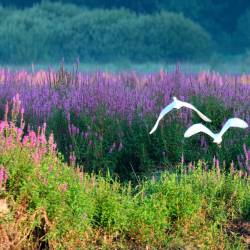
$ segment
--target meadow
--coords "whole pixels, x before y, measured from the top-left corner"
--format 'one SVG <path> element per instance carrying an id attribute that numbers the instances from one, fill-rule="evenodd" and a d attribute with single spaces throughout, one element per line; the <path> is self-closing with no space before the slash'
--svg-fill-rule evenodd
<path id="1" fill-rule="evenodd" d="M 249 130 L 232 129 L 224 135 L 221 147 L 213 143 L 210 137 L 200 134 L 187 139 L 183 137 L 186 128 L 194 123 L 201 122 L 197 115 L 186 109 L 171 112 L 160 124 L 160 128 L 152 135 L 148 135 L 161 109 L 171 102 L 173 96 L 192 103 L 213 121 L 208 127 L 214 131 L 220 130 L 225 121 L 233 116 L 238 117 L 250 123 L 250 75 L 221 74 L 213 72 L 184 73 L 177 67 L 172 73 L 162 70 L 155 73 L 110 73 L 103 71 L 88 73 L 82 73 L 76 66 L 71 72 L 62 67 L 58 70 L 42 70 L 32 72 L 2 68 L 0 72 L 0 183 L 1 187 L 0 228 L 0 242 L 4 249 L 10 249 L 14 246 L 18 249 L 192 249 L 248 249 L 249 234 L 241 228 L 241 223 L 246 224 L 250 221 L 250 139 Z"/>

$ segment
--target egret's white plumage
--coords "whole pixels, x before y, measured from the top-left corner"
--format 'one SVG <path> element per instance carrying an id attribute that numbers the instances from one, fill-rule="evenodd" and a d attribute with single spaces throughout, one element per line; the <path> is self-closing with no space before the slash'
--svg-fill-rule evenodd
<path id="1" fill-rule="evenodd" d="M 154 133 L 158 126 L 161 119 L 169 112 L 173 109 L 179 109 L 183 107 L 186 107 L 193 110 L 197 112 L 197 113 L 203 120 L 207 122 L 211 122 L 211 120 L 203 114 L 191 104 L 179 100 L 175 97 L 173 97 L 173 99 L 174 101 L 163 109 L 160 113 L 160 114 L 154 126 L 150 132 L 150 134 Z"/>
<path id="2" fill-rule="evenodd" d="M 202 124 L 195 124 L 188 128 L 184 135 L 184 137 L 189 137 L 195 134 L 202 132 L 207 134 L 213 138 L 215 140 L 212 142 L 219 144 L 222 142 L 222 137 L 225 132 L 231 127 L 246 128 L 248 127 L 248 125 L 244 120 L 237 118 L 230 118 L 225 124 L 219 133 L 214 133 L 209 129 Z"/>

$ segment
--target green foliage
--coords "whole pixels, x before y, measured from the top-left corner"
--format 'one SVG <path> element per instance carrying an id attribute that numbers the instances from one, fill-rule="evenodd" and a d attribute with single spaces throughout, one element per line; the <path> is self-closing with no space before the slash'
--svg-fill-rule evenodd
<path id="1" fill-rule="evenodd" d="M 3 16 L 0 20 L 1 24 L 0 29 L 0 61 L 5 63 L 46 62 L 58 61 L 65 57 L 65 61 L 73 61 L 79 57 L 82 61 L 99 62 L 104 62 L 117 60 L 149 61 L 190 60 L 201 60 L 206 59 L 211 53 L 212 45 L 212 41 L 209 35 L 202 27 L 181 15 L 165 12 L 153 15 L 135 15 L 134 13 L 124 9 L 116 10 L 88 10 L 69 4 L 43 2 L 41 5 L 36 5 L 31 8 L 20 10 L 12 10 L 10 15 L 8 15 L 10 10 L 2 8 Z"/>
<path id="2" fill-rule="evenodd" d="M 135 174 L 143 175 L 164 169 L 169 169 L 180 162 L 183 156 L 186 163 L 197 161 L 203 159 L 211 165 L 213 165 L 214 157 L 219 160 L 221 167 L 224 163 L 228 168 L 233 160 L 235 166 L 239 166 L 238 157 L 244 156 L 243 147 L 244 142 L 249 147 L 250 140 L 250 136 L 239 129 L 230 129 L 223 137 L 223 141 L 220 148 L 213 141 L 210 137 L 204 134 L 198 134 L 186 139 L 182 136 L 188 127 L 182 122 L 180 111 L 173 111 L 161 121 L 158 128 L 153 135 L 148 134 L 155 121 L 149 114 L 142 118 L 138 115 L 129 123 L 119 116 L 114 117 L 107 114 L 104 107 L 96 111 L 94 116 L 83 111 L 79 116 L 71 112 L 70 119 L 70 124 L 79 131 L 74 134 L 70 134 L 66 114 L 60 111 L 55 111 L 48 121 L 48 126 L 49 132 L 53 131 L 59 150 L 70 163 L 70 153 L 75 152 L 76 163 L 82 166 L 85 171 L 98 173 L 99 172 L 105 173 L 108 169 L 112 175 L 117 175 L 122 179 L 135 179 Z M 206 114 L 214 122 L 204 124 L 210 129 L 215 132 L 220 131 L 225 121 L 232 117 L 233 111 L 226 108 L 222 102 L 213 97 L 201 97 L 193 96 L 190 100 L 197 108 Z M 200 118 L 194 113 L 192 115 L 192 124 L 201 122 Z"/>
<path id="3" fill-rule="evenodd" d="M 183 140 L 184 126 L 177 120 L 169 124 L 162 124 L 160 129 L 156 132 L 157 136 L 149 136 L 147 122 L 138 116 L 132 121 L 131 125 L 120 117 L 114 118 L 106 114 L 105 109 L 99 109 L 94 117 L 85 113 L 78 115 L 71 113 L 70 118 L 70 124 L 79 129 L 79 133 L 73 134 L 69 133 L 68 123 L 65 114 L 61 111 L 55 111 L 48 121 L 48 126 L 49 132 L 53 132 L 60 152 L 70 161 L 70 154 L 74 151 L 76 158 L 76 163 L 83 166 L 84 170 L 90 172 L 95 171 L 97 174 L 100 170 L 104 174 L 108 169 L 111 174 L 118 174 L 121 179 L 126 179 L 135 178 L 135 173 L 149 173 L 163 166 L 168 166 L 179 161 L 183 152 L 183 147 L 179 147 Z M 154 122 L 151 118 L 150 122 Z"/>
<path id="4" fill-rule="evenodd" d="M 129 249 L 149 247 L 159 249 L 177 246 L 183 247 L 187 244 L 191 247 L 200 244 L 209 248 L 215 247 L 220 244 L 227 245 L 229 249 L 236 245 L 242 249 L 244 245 L 237 239 L 230 238 L 227 234 L 227 226 L 233 219 L 249 217 L 250 193 L 248 179 L 241 179 L 237 173 L 233 176 L 223 173 L 219 174 L 214 170 L 207 172 L 202 169 L 200 162 L 195 169 L 188 174 L 183 173 L 184 168 L 178 173 L 163 172 L 159 179 L 145 180 L 138 186 L 134 188 L 129 184 L 122 184 L 108 175 L 105 177 L 80 173 L 65 165 L 55 156 L 48 154 L 43 155 L 41 162 L 37 165 L 31 156 L 31 150 L 17 146 L 9 150 L 0 150 L 0 163 L 7 167 L 9 178 L 7 195 L 13 197 L 16 204 L 26 203 L 27 214 L 46 210 L 47 218 L 51 223 L 43 237 L 52 246 L 67 248 L 87 245 L 92 248 L 98 244 L 103 248 L 115 249 L 118 243 L 120 247 Z M 31 231 L 37 226 L 42 228 L 42 222 L 27 224 Z M 113 238 L 109 243 L 105 242 L 105 237 Z M 94 236 L 103 231 L 104 236 Z M 70 234 L 71 240 L 66 240 Z"/>
<path id="5" fill-rule="evenodd" d="M 226 249 L 238 248 L 243 249 L 244 245 L 238 237 L 229 237 L 228 228 L 235 219 L 249 219 L 250 192 L 249 176 L 242 178 L 239 171 L 229 174 L 215 167 L 208 171 L 206 164 L 200 161 L 196 166 L 188 167 L 184 165 L 176 166 L 176 170 L 171 172 L 164 171 L 156 178 L 146 179 L 133 186 L 129 183 L 121 183 L 107 172 L 106 176 L 86 173 L 66 165 L 55 152 L 52 136 L 47 142 L 44 136 L 44 131 L 37 133 L 30 131 L 28 136 L 20 134 L 20 130 L 6 120 L 4 131 L 1 129 L 0 154 L 0 167 L 7 173 L 8 179 L 3 180 L 1 171 L 1 195 L 10 205 L 3 217 L 0 213 L 1 230 L 5 238 L 13 234 L 16 240 L 21 235 L 21 243 L 23 247 L 46 244 L 55 249 L 92 249 L 97 247 L 103 249 L 117 249 L 117 247 L 129 249 L 138 249 L 148 247 L 154 249 L 162 249 L 189 246 L 193 249 L 197 244 L 204 248 L 214 248 L 219 245 L 224 245 Z M 102 122 L 104 126 L 106 121 L 96 120 L 97 124 Z M 4 244 L 10 245 L 12 238 Z M 14 223 L 18 227 L 13 227 Z"/>

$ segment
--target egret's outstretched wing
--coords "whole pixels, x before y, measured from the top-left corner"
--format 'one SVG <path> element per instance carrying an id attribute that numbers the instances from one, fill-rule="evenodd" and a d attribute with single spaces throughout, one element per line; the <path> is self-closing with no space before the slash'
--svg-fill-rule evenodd
<path id="1" fill-rule="evenodd" d="M 150 134 L 154 133 L 158 126 L 161 119 L 169 112 L 174 108 L 175 108 L 175 103 L 173 102 L 167 106 L 161 111 L 159 116 L 154 126 L 150 132 Z"/>
<path id="2" fill-rule="evenodd" d="M 197 113 L 203 120 L 207 122 L 211 122 L 211 120 L 197 109 L 197 107 L 196 109 L 193 105 L 186 102 L 182 102 L 183 106 L 191 109 L 195 111 L 196 113 L 197 111 Z"/>
<path id="3" fill-rule="evenodd" d="M 228 120 L 223 127 L 219 134 L 222 136 L 230 127 L 232 127 L 247 128 L 248 126 L 248 125 L 244 120 L 237 118 L 232 118 Z"/>
<path id="4" fill-rule="evenodd" d="M 202 132 L 207 134 L 213 138 L 214 138 L 214 133 L 202 124 L 200 122 L 199 124 L 195 124 L 188 128 L 185 133 L 184 136 L 185 137 L 189 137 L 195 134 Z"/>

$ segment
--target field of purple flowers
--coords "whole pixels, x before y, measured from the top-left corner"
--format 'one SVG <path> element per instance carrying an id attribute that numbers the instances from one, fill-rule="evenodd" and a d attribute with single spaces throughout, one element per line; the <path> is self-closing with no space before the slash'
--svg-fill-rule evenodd
<path id="1" fill-rule="evenodd" d="M 21 107 L 26 121 L 25 130 L 39 127 L 46 123 L 48 133 L 53 132 L 59 150 L 67 161 L 74 165 L 81 165 L 85 171 L 105 172 L 108 168 L 111 173 L 119 174 L 121 178 L 133 178 L 136 173 L 150 173 L 163 170 L 180 163 L 192 163 L 201 159 L 212 165 L 216 163 L 225 166 L 235 165 L 245 172 L 249 171 L 248 159 L 250 154 L 247 148 L 250 146 L 250 137 L 249 130 L 232 129 L 224 135 L 221 149 L 214 144 L 209 136 L 200 134 L 184 140 L 183 135 L 187 127 L 194 123 L 201 122 L 198 116 L 185 108 L 177 111 L 173 111 L 165 117 L 157 131 L 152 135 L 148 135 L 161 109 L 171 102 L 174 95 L 181 100 L 190 102 L 196 106 L 205 114 L 212 119 L 213 123 L 205 125 L 215 132 L 219 131 L 226 120 L 232 117 L 238 117 L 250 123 L 250 80 L 248 76 L 240 75 L 222 75 L 215 73 L 202 72 L 198 74 L 185 74 L 177 67 L 174 72 L 161 72 L 149 74 L 129 73 L 114 74 L 105 72 L 85 73 L 78 72 L 76 67 L 71 73 L 62 68 L 58 71 L 40 71 L 31 73 L 26 71 L 12 71 L 5 69 L 0 70 L 0 113 L 3 118 L 6 101 Z"/>
<path id="2" fill-rule="evenodd" d="M 156 133 L 148 135 L 162 107 L 169 103 L 174 95 L 193 103 L 213 120 L 210 126 L 213 130 L 220 129 L 224 120 L 232 116 L 237 116 L 249 122 L 249 89 L 248 76 L 222 76 L 210 73 L 202 73 L 195 75 L 185 75 L 178 70 L 172 73 L 161 72 L 156 74 L 144 75 L 129 73 L 116 75 L 107 73 L 85 74 L 74 72 L 68 73 L 62 69 L 58 72 L 37 72 L 37 73 L 1 71 L 0 78 L 1 111 L 0 128 L 0 249 L 159 249 L 248 249 L 250 237 L 249 225 L 250 209 L 250 169 L 249 130 L 232 130 L 226 134 L 221 147 L 213 144 L 209 137 L 198 135 L 188 139 L 182 138 L 186 127 L 200 120 L 195 114 L 185 109 L 174 111 L 165 118 Z M 118 174 L 121 180 L 133 180 L 123 182 L 114 177 Z M 149 179 L 140 177 L 149 174 Z M 99 173 L 87 173 L 94 171 Z"/>

